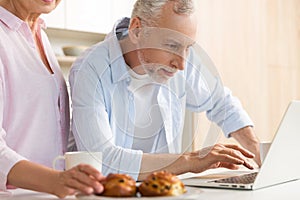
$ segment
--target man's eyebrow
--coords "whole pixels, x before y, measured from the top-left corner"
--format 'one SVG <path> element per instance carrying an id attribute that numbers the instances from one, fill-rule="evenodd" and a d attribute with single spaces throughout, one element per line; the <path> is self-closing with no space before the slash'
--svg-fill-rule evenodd
<path id="1" fill-rule="evenodd" d="M 166 41 L 164 42 L 170 42 L 180 45 L 182 44 L 177 40 L 172 38 L 168 38 L 164 40 Z"/>
<path id="2" fill-rule="evenodd" d="M 173 44 L 180 46 L 178 47 L 183 47 L 185 44 L 188 48 L 194 45 L 195 43 L 196 45 L 196 41 L 192 40 L 180 41 L 176 39 L 172 38 L 167 38 L 163 41 L 166 43 L 168 42 L 175 43 Z"/>

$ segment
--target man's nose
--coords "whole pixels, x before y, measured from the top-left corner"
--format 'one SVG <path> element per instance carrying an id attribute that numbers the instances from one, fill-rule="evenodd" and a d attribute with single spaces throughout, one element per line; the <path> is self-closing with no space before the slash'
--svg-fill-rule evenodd
<path id="1" fill-rule="evenodd" d="M 186 53 L 185 51 L 179 54 L 174 54 L 174 59 L 172 61 L 172 66 L 177 69 L 180 70 L 184 70 L 185 66 L 186 58 Z"/>

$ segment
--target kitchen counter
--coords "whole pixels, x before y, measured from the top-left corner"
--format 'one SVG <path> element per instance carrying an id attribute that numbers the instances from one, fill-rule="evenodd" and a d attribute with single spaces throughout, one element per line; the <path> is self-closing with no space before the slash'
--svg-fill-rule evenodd
<path id="1" fill-rule="evenodd" d="M 156 200 L 163 199 L 193 199 L 197 200 L 201 199 L 218 200 L 222 200 L 226 199 L 230 200 L 234 199 L 253 200 L 260 200 L 265 199 L 280 200 L 285 199 L 294 200 L 299 199 L 300 195 L 300 190 L 299 192 L 300 184 L 300 180 L 291 182 L 253 191 L 245 191 L 218 189 L 193 188 L 193 194 L 176 197 L 152 198 Z M 43 193 L 35 192 L 22 189 L 18 189 L 14 190 L 10 190 L 10 193 L 0 193 L 0 199 L 3 200 L 52 200 L 59 199 L 55 197 L 55 196 Z M 93 199 L 97 200 L 106 199 L 114 199 L 97 196 L 85 196 L 78 199 L 82 200 L 89 200 Z M 69 200 L 73 200 L 77 199 L 75 196 L 69 196 L 65 199 Z M 145 199 L 143 198 L 125 198 L 130 200 L 139 199 Z M 123 197 L 122 200 L 126 200 Z M 146 199 L 151 199 L 150 197 Z"/>
<path id="2" fill-rule="evenodd" d="M 227 189 L 217 189 L 207 188 L 191 187 L 187 187 L 188 193 L 177 197 L 164 197 L 160 198 L 156 197 L 153 199 L 157 200 L 162 199 L 187 199 L 191 200 L 193 199 L 197 200 L 202 199 L 217 200 L 223 200 L 227 199 L 230 200 L 234 199 L 253 200 L 269 199 L 276 200 L 288 199 L 291 200 L 298 200 L 300 196 L 300 180 L 296 180 L 298 181 L 293 181 L 253 191 L 246 191 Z M 35 192 L 27 190 L 21 189 L 15 189 L 5 193 L 0 191 L 0 199 L 3 200 L 50 200 L 59 199 L 55 197 L 55 196 L 43 193 Z M 89 200 L 96 199 L 94 200 L 109 199 L 117 199 L 115 198 L 109 198 L 98 196 L 90 195 L 92 196 L 83 196 L 79 198 L 75 196 L 69 196 L 65 199 L 69 200 L 73 200 L 77 199 L 82 200 Z M 128 199 L 132 200 L 137 199 L 152 199 L 152 198 L 119 198 L 123 200 Z M 195 174 L 186 174 L 181 178 L 187 178 L 191 176 L 195 176 Z M 213 170 L 212 173 L 216 173 Z"/>

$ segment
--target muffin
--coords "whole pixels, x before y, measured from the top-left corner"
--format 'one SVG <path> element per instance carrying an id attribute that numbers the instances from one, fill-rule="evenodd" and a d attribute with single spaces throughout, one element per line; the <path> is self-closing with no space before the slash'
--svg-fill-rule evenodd
<path id="1" fill-rule="evenodd" d="M 137 192 L 136 184 L 135 180 L 130 176 L 125 174 L 109 174 L 104 182 L 102 182 L 104 189 L 103 193 L 102 193 L 98 195 L 113 197 L 129 197 L 136 196 L 136 190 Z"/>
<path id="2" fill-rule="evenodd" d="M 159 171 L 161 172 L 155 172 L 150 175 L 142 182 L 138 188 L 138 190 L 142 196 L 177 196 L 185 193 L 186 191 L 184 184 L 174 175 L 168 172 L 164 171 Z"/>

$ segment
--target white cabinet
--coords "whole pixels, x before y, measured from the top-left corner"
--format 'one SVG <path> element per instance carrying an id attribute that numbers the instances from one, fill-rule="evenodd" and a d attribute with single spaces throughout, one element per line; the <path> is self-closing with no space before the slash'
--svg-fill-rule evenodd
<path id="1" fill-rule="evenodd" d="M 110 31 L 112 25 L 110 24 L 111 12 L 111 0 L 66 0 L 66 28 L 68 29 L 81 30 L 93 32 L 98 32 L 105 33 Z"/>
<path id="2" fill-rule="evenodd" d="M 135 0 L 111 0 L 111 14 L 112 12 L 111 19 L 111 23 L 113 24 L 119 19 L 123 17 L 131 17 L 131 13 L 135 2 L 137 1 Z"/>
<path id="3" fill-rule="evenodd" d="M 93 32 L 104 33 L 110 32 L 116 20 L 122 17 L 130 17 L 131 13 L 135 0 L 62 0 L 61 2 L 55 10 L 49 14 L 41 16 L 46 20 L 48 27 L 58 28 L 62 28 L 74 30 Z"/>

